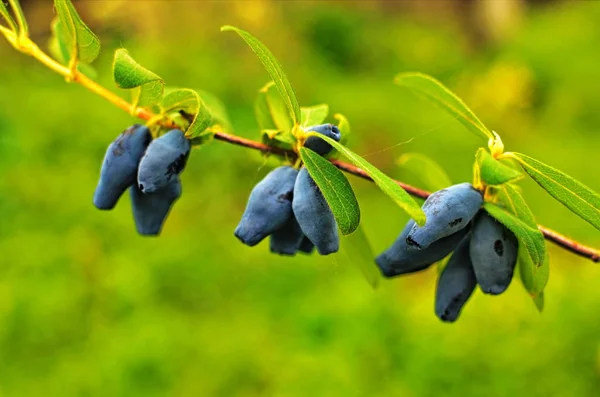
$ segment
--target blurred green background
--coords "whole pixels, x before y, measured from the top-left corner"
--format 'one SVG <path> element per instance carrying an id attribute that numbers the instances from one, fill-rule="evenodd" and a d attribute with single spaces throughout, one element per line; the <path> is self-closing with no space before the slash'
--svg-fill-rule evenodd
<path id="1" fill-rule="evenodd" d="M 432 312 L 436 269 L 383 283 L 372 291 L 355 266 L 342 256 L 285 258 L 270 255 L 266 244 L 250 249 L 232 236 L 252 186 L 270 169 L 258 154 L 217 141 L 194 152 L 183 176 L 184 193 L 171 214 L 160 238 L 141 238 L 135 232 L 127 195 L 113 212 L 96 211 L 90 202 L 106 145 L 133 121 L 128 115 L 78 86 L 66 84 L 62 78 L 0 41 L 0 396 L 572 396 L 600 396 L 600 267 L 550 245 L 551 271 L 544 314 L 539 315 L 517 278 L 505 294 L 494 298 L 476 291 L 456 324 L 442 324 Z M 599 192 L 600 104 L 600 2 L 449 1 L 391 2 L 276 2 L 124 1 L 76 1 L 78 10 L 103 41 L 98 80 L 113 90 L 110 68 L 113 50 L 123 45 L 141 63 L 162 76 L 169 85 L 203 88 L 224 100 L 237 135 L 259 137 L 252 106 L 258 89 L 269 80 L 261 64 L 236 34 L 218 32 L 225 23 L 249 30 L 267 44 L 283 65 L 303 106 L 324 103 L 349 118 L 353 131 L 348 145 L 393 176 L 418 185 L 420 181 L 403 174 L 393 162 L 404 152 L 422 152 L 438 160 L 456 182 L 470 181 L 475 149 L 484 144 L 437 108 L 391 83 L 395 73 L 418 70 L 435 76 L 457 92 L 489 126 L 501 134 L 508 150 L 520 151 L 555 166 Z M 405 223 L 407 217 L 372 184 L 350 177 L 361 205 L 364 228 L 376 253 L 389 246 Z M 547 196 L 534 182 L 521 184 L 539 222 L 598 248 L 600 233 Z M 35 41 L 45 46 L 53 13 L 51 1 L 24 1 Z"/>

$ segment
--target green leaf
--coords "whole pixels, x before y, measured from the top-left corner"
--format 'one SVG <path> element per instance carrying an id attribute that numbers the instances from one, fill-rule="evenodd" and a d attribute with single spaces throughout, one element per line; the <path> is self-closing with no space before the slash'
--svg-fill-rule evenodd
<path id="1" fill-rule="evenodd" d="M 506 157 L 511 157 L 517 160 L 528 174 L 536 182 L 551 195 L 576 214 L 600 230 L 600 195 L 578 181 L 566 174 L 558 170 L 528 156 L 518 153 L 506 153 Z"/>
<path id="2" fill-rule="evenodd" d="M 279 130 L 273 119 L 271 114 L 271 110 L 267 96 L 267 92 L 269 88 L 269 86 L 274 84 L 271 82 L 264 87 L 259 90 L 255 103 L 254 107 L 255 115 L 256 119 L 261 130 Z"/>
<path id="3" fill-rule="evenodd" d="M 48 44 L 49 50 L 52 56 L 62 64 L 67 64 L 70 56 L 69 49 L 67 45 L 63 26 L 58 18 L 54 18 L 51 23 L 51 27 L 52 35 Z"/>
<path id="4" fill-rule="evenodd" d="M 198 137 L 210 136 L 213 132 L 206 129 L 211 125 L 212 117 L 207 108 L 197 92 L 191 89 L 174 89 L 164 96 L 161 105 L 161 113 L 166 114 L 172 111 L 176 111 L 183 112 L 190 117 L 191 121 L 186 131 L 186 137 L 190 139 Z"/>
<path id="5" fill-rule="evenodd" d="M 16 19 L 19 29 L 19 33 L 20 37 L 28 37 L 29 33 L 28 25 L 25 16 L 18 0 L 8 0 L 9 4 L 10 4 Z M 2 0 L 0 0 L 0 3 L 2 3 Z"/>
<path id="6" fill-rule="evenodd" d="M 12 16 L 6 7 L 2 0 L 0 0 L 0 16 L 2 16 L 6 21 L 11 31 L 16 32 L 18 31 L 18 28 L 12 17 Z"/>
<path id="7" fill-rule="evenodd" d="M 327 160 L 313 151 L 307 148 L 301 148 L 299 153 L 302 160 L 309 173 L 319 188 L 330 208 L 343 235 L 347 235 L 355 231 L 359 224 L 360 220 L 360 210 L 352 188 L 343 173 Z"/>
<path id="8" fill-rule="evenodd" d="M 66 40 L 63 26 L 58 18 L 54 18 L 51 24 L 52 35 L 48 44 L 48 48 L 52 56 L 63 65 L 68 65 L 70 55 Z M 93 79 L 97 76 L 97 72 L 91 65 L 79 63 L 77 66 L 78 70 L 87 76 Z"/>
<path id="9" fill-rule="evenodd" d="M 294 125 L 294 121 L 290 116 L 285 103 L 282 98 L 278 93 L 273 82 L 271 82 L 264 87 L 265 95 L 271 117 L 277 128 L 278 129 L 283 132 L 291 132 Z"/>
<path id="10" fill-rule="evenodd" d="M 518 186 L 511 184 L 504 184 L 499 190 L 498 197 L 507 210 L 532 228 L 537 228 L 536 221 L 532 212 L 522 195 Z"/>
<path id="11" fill-rule="evenodd" d="M 232 132 L 233 130 L 226 108 L 222 101 L 218 97 L 211 93 L 207 91 L 201 90 L 196 90 L 202 100 L 208 111 L 212 117 L 212 125 L 218 125 L 226 131 L 224 132 Z"/>
<path id="12" fill-rule="evenodd" d="M 479 148 L 476 154 L 476 163 L 479 168 L 481 180 L 488 185 L 497 186 L 522 178 L 523 174 L 516 170 L 504 164 L 496 159 L 484 148 Z"/>
<path id="13" fill-rule="evenodd" d="M 164 89 L 164 82 L 162 78 L 154 73 L 143 67 L 132 58 L 126 49 L 121 48 L 115 51 L 113 65 L 113 74 L 114 80 L 118 87 L 124 89 L 132 89 L 133 103 L 134 107 L 141 106 L 150 106 L 159 103 L 163 97 Z"/>
<path id="14" fill-rule="evenodd" d="M 282 98 L 286 105 L 294 125 L 299 124 L 301 117 L 301 111 L 294 91 L 280 64 L 267 47 L 248 32 L 242 30 L 232 26 L 223 26 L 220 31 L 234 31 L 247 43 L 262 63 L 274 82 Z"/>
<path id="15" fill-rule="evenodd" d="M 329 112 L 329 106 L 326 104 L 322 104 L 309 107 L 301 107 L 301 125 L 304 127 L 308 127 L 322 124 L 326 118 Z"/>
<path id="16" fill-rule="evenodd" d="M 524 245 L 532 259 L 533 263 L 536 267 L 542 266 L 545 254 L 545 243 L 543 234 L 536 228 L 532 227 L 525 222 L 496 205 L 488 202 L 487 202 L 482 206 L 490 215 L 510 230 L 511 230 L 518 240 L 520 244 Z"/>
<path id="17" fill-rule="evenodd" d="M 466 105 L 460 98 L 438 81 L 430 76 L 420 73 L 401 73 L 396 76 L 395 83 L 400 86 L 403 86 L 420 95 L 430 100 L 449 113 L 469 130 L 479 136 L 490 139 L 494 137 L 491 132 Z"/>
<path id="18" fill-rule="evenodd" d="M 437 191 L 452 185 L 451 179 L 450 178 L 445 171 L 436 161 L 425 155 L 418 153 L 405 153 L 397 160 L 397 164 L 401 167 L 408 170 L 417 176 L 422 182 L 425 189 L 432 191 Z"/>
<path id="19" fill-rule="evenodd" d="M 544 293 L 543 291 L 538 294 L 534 296 L 532 296 L 533 301 L 536 307 L 540 313 L 543 311 L 544 307 Z"/>
<path id="20" fill-rule="evenodd" d="M 374 255 L 371 247 L 362 227 L 360 225 L 355 231 L 355 232 L 345 237 L 342 241 L 341 247 L 347 261 L 355 264 L 362 274 L 369 285 L 374 289 L 378 288 L 381 278 L 380 273 L 373 261 Z"/>
<path id="21" fill-rule="evenodd" d="M 534 296 L 542 292 L 546 286 L 549 278 L 549 255 L 547 251 L 546 252 L 541 266 L 535 266 L 528 253 L 527 249 L 520 245 L 518 254 L 519 270 L 521 280 L 526 290 L 533 296 Z"/>
<path id="22" fill-rule="evenodd" d="M 414 199 L 394 181 L 363 158 L 336 141 L 326 136 L 313 132 L 309 132 L 306 136 L 316 136 L 324 140 L 330 144 L 355 165 L 365 171 L 382 191 L 386 194 L 408 214 L 418 225 L 423 226 L 426 220 L 426 216 Z"/>
<path id="23" fill-rule="evenodd" d="M 284 132 L 277 130 L 262 130 L 263 137 L 264 137 L 270 140 L 275 140 L 279 142 L 285 143 L 290 145 L 290 147 L 295 144 L 296 140 L 295 136 L 290 132 Z"/>
<path id="24" fill-rule="evenodd" d="M 77 62 L 87 63 L 91 63 L 98 57 L 100 50 L 100 42 L 97 37 L 81 19 L 70 0 L 55 0 L 54 2 L 58 17 L 64 27 L 64 34 L 67 45 L 69 49 L 70 59 L 73 64 Z"/>

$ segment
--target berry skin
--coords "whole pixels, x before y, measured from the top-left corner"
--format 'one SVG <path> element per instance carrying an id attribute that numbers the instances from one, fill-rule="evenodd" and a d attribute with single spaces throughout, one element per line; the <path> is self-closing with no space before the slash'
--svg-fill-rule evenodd
<path id="1" fill-rule="evenodd" d="M 470 255 L 477 281 L 484 293 L 496 295 L 505 291 L 511 282 L 517 259 L 518 247 L 518 241 L 512 232 L 486 213 L 485 211 L 480 211 L 473 223 L 473 228 L 470 245 Z"/>
<path id="2" fill-rule="evenodd" d="M 140 125 L 135 125 L 130 127 L 118 136 L 108 147 L 101 168 L 99 181 L 94 193 L 93 202 L 98 209 L 107 210 L 114 208 L 120 197 L 128 187 L 136 183 L 136 177 L 138 170 L 138 165 L 147 147 L 150 143 L 152 139 L 150 132 L 147 127 Z"/>
<path id="3" fill-rule="evenodd" d="M 321 139 L 317 137 L 312 136 L 305 140 L 304 146 L 310 149 L 323 156 L 329 153 L 333 148 L 330 144 Z M 306 129 L 306 132 L 313 131 L 326 136 L 333 139 L 338 142 L 340 141 L 341 137 L 341 133 L 337 126 L 330 124 L 323 124 L 321 125 L 311 126 Z"/>
<path id="4" fill-rule="evenodd" d="M 427 268 L 432 264 L 442 259 L 453 251 L 468 232 L 470 227 L 465 227 L 458 231 L 454 234 L 441 239 L 435 242 L 428 247 L 422 250 L 414 250 L 407 243 L 406 237 L 415 224 L 414 220 L 411 219 L 407 224 L 401 234 L 395 241 L 392 246 L 377 257 L 375 261 L 384 277 L 392 277 L 405 274 L 417 272 Z"/>
<path id="5" fill-rule="evenodd" d="M 298 249 L 298 251 L 299 251 L 306 254 L 310 254 L 313 252 L 315 247 L 313 243 L 305 236 L 303 236 L 303 238 Z"/>
<path id="6" fill-rule="evenodd" d="M 255 186 L 251 193 L 244 213 L 234 233 L 237 238 L 245 244 L 249 246 L 253 246 L 257 244 L 266 237 L 284 226 L 290 217 L 293 217 L 292 210 L 292 200 L 296 178 L 298 174 L 297 170 L 288 166 L 284 166 L 276 168 L 272 171 L 261 181 Z"/>
<path id="7" fill-rule="evenodd" d="M 327 255 L 339 251 L 339 238 L 337 224 L 331 210 L 318 187 L 305 168 L 301 168 L 295 183 L 292 207 L 294 214 L 304 234 L 316 247 L 320 255 Z"/>
<path id="8" fill-rule="evenodd" d="M 295 255 L 299 249 L 304 237 L 304 235 L 298 223 L 292 213 L 288 220 L 283 227 L 272 233 L 270 237 L 270 251 L 277 254 L 291 256 Z"/>
<path id="9" fill-rule="evenodd" d="M 170 131 L 151 142 L 146 151 L 139 164 L 138 177 L 138 187 L 140 191 L 146 194 L 154 192 L 168 185 L 172 180 L 176 180 L 178 176 L 185 167 L 190 152 L 191 146 L 190 141 L 185 137 L 183 132 L 175 129 Z"/>
<path id="10" fill-rule="evenodd" d="M 440 320 L 447 322 L 453 322 L 457 320 L 464 305 L 469 299 L 477 284 L 470 257 L 469 250 L 469 242 L 470 236 L 466 235 L 462 240 L 450 258 L 438 280 L 435 299 L 435 313 Z"/>
<path id="11" fill-rule="evenodd" d="M 181 181 L 177 178 L 172 180 L 168 185 L 150 194 L 145 194 L 135 185 L 131 186 L 130 191 L 131 200 L 134 219 L 138 233 L 142 235 L 159 235 L 163 225 L 170 210 L 175 202 L 182 194 Z"/>
<path id="12" fill-rule="evenodd" d="M 461 183 L 438 191 L 429 196 L 423 205 L 422 208 L 427 218 L 426 224 L 421 227 L 415 224 L 407 235 L 407 242 L 412 249 L 419 250 L 426 249 L 429 245 L 438 240 L 453 234 L 465 227 L 477 213 L 483 202 L 482 194 L 469 183 Z"/>

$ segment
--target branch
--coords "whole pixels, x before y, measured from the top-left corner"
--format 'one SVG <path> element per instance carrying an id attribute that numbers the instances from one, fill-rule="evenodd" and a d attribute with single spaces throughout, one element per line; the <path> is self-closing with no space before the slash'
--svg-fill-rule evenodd
<path id="1" fill-rule="evenodd" d="M 560 247 L 580 256 L 587 258 L 597 263 L 600 262 L 600 251 L 591 247 L 586 246 L 557 232 L 538 224 L 538 228 L 543 234 L 546 239 L 554 243 Z M 264 153 L 269 153 L 291 157 L 298 156 L 295 152 L 269 146 L 265 144 L 222 132 L 215 132 L 215 139 L 226 142 L 260 151 Z M 348 173 L 370 181 L 373 179 L 363 170 L 353 165 L 337 160 L 330 160 L 334 165 L 340 169 Z M 413 196 L 425 199 L 431 194 L 429 192 L 406 184 L 400 181 L 395 180 L 396 185 L 397 184 Z"/>
<path id="2" fill-rule="evenodd" d="M 138 118 L 149 121 L 155 119 L 156 115 L 144 108 L 135 106 L 84 75 L 76 70 L 71 70 L 50 57 L 27 37 L 17 40 L 16 34 L 12 31 L 0 26 L 0 32 L 4 34 L 8 41 L 19 51 L 34 58 L 47 67 L 66 78 L 68 82 L 74 82 L 84 87 Z M 546 239 L 571 252 L 596 262 L 600 262 L 600 251 L 582 244 L 545 227 L 538 225 L 539 230 L 543 233 Z M 295 152 L 273 147 L 254 141 L 222 132 L 216 132 L 214 137 L 218 140 L 253 149 L 263 152 L 286 156 L 290 158 L 298 157 Z M 350 164 L 335 160 L 331 160 L 333 164 L 341 170 L 367 180 L 373 181 L 368 174 L 361 169 Z M 394 181 L 401 187 L 413 196 L 426 199 L 431 193 L 398 181 Z M 173 128 L 177 126 L 169 120 L 159 120 L 158 123 L 168 128 Z"/>

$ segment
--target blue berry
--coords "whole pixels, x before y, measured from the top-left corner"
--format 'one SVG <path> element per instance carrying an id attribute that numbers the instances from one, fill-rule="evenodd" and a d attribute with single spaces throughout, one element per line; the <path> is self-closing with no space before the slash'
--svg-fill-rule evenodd
<path id="1" fill-rule="evenodd" d="M 421 250 L 414 250 L 407 242 L 407 235 L 416 223 L 411 219 L 391 247 L 378 256 L 375 261 L 380 270 L 385 277 L 391 277 L 420 271 L 426 269 L 432 264 L 442 259 L 453 251 L 468 232 L 468 227 L 463 228 L 454 234 L 436 241 L 426 248 Z"/>
<path id="2" fill-rule="evenodd" d="M 293 216 L 292 211 L 292 200 L 296 178 L 298 171 L 292 167 L 286 166 L 282 166 L 272 171 L 261 181 L 255 186 L 251 193 L 244 213 L 234 233 L 237 238 L 245 244 L 249 246 L 253 246 L 257 244 L 266 237 L 284 226 L 288 219 Z"/>
<path id="3" fill-rule="evenodd" d="M 430 195 L 423 205 L 422 209 L 427 217 L 425 225 L 421 227 L 415 224 L 407 235 L 407 242 L 410 247 L 417 250 L 426 249 L 429 245 L 438 240 L 454 234 L 465 227 L 477 213 L 482 204 L 483 200 L 481 193 L 468 183 L 461 183 L 436 192 Z"/>
<path id="4" fill-rule="evenodd" d="M 98 209 L 106 210 L 114 208 L 120 197 L 128 187 L 136 183 L 136 177 L 138 170 L 138 165 L 147 147 L 152 139 L 150 132 L 147 127 L 139 125 L 134 125 L 123 132 L 110 144 L 106 152 L 101 169 L 99 181 L 94 193 L 93 202 Z"/>
<path id="5" fill-rule="evenodd" d="M 314 136 L 310 136 L 305 142 L 304 146 L 312 150 L 321 155 L 325 155 L 329 153 L 333 148 L 330 144 L 319 138 Z M 306 131 L 313 131 L 326 136 L 333 139 L 338 142 L 340 141 L 341 137 L 341 133 L 337 126 L 330 124 L 323 124 L 306 128 Z"/>
<path id="6" fill-rule="evenodd" d="M 306 236 L 315 246 L 320 255 L 327 255 L 339 251 L 339 238 L 337 224 L 330 208 L 317 185 L 310 176 L 306 168 L 302 168 L 298 174 L 295 185 L 292 206 L 294 214 L 303 232 Z"/>
<path id="7" fill-rule="evenodd" d="M 477 284 L 470 257 L 469 250 L 469 234 L 462 240 L 450 258 L 438 280 L 435 298 L 435 313 L 442 321 L 449 322 L 453 322 L 457 320 L 463 307 L 470 297 Z"/>
<path id="8" fill-rule="evenodd" d="M 140 191 L 147 194 L 154 192 L 168 185 L 171 181 L 176 180 L 178 176 L 184 168 L 187 162 L 191 147 L 190 141 L 185 137 L 183 132 L 179 130 L 172 130 L 151 142 L 146 151 L 139 164 L 138 177 L 138 186 Z"/>
<path id="9" fill-rule="evenodd" d="M 470 246 L 470 253 L 471 259 L 477 280 L 483 292 L 486 293 L 496 295 L 505 291 L 511 282 L 517 259 L 518 247 L 518 241 L 512 232 L 482 210 L 474 220 Z"/>

